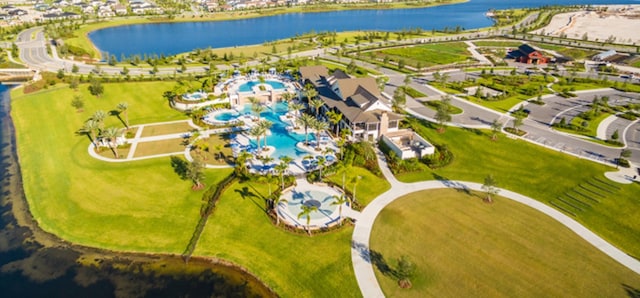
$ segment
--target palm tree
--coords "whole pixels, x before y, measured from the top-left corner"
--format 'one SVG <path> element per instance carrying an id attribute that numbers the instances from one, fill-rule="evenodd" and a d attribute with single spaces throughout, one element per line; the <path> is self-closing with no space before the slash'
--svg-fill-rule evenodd
<path id="1" fill-rule="evenodd" d="M 349 201 L 347 199 L 344 195 L 344 194 L 339 195 L 341 196 L 335 195 L 333 197 L 334 201 L 330 204 L 333 205 L 338 205 L 339 209 L 339 224 L 342 225 L 342 206 Z"/>
<path id="2" fill-rule="evenodd" d="M 118 111 L 124 114 L 125 118 L 125 126 L 127 130 L 129 129 L 128 110 L 128 104 L 125 102 L 121 102 L 116 107 Z"/>
<path id="3" fill-rule="evenodd" d="M 317 207 L 313 205 L 309 206 L 310 205 L 302 205 L 301 208 L 302 211 L 298 214 L 297 218 L 299 219 L 304 216 L 306 217 L 306 228 L 309 235 L 310 236 L 311 236 L 310 227 L 310 217 L 312 212 L 314 212 L 318 211 L 318 207 Z"/>
<path id="4" fill-rule="evenodd" d="M 322 156 L 317 156 L 317 158 L 316 158 L 319 170 L 319 181 L 322 181 L 322 170 L 324 166 L 326 163 L 326 159 Z"/>
<path id="5" fill-rule="evenodd" d="M 118 160 L 119 156 L 117 149 L 117 138 L 120 134 L 120 130 L 118 128 L 114 127 L 109 127 L 102 131 L 102 136 L 108 140 L 108 144 L 110 148 L 113 152 L 115 156 L 116 160 L 117 158 Z"/>
<path id="6" fill-rule="evenodd" d="M 292 103 L 288 106 L 290 110 L 295 111 L 296 116 L 299 117 L 300 115 L 300 111 L 304 109 L 304 104 L 300 103 Z"/>
<path id="7" fill-rule="evenodd" d="M 296 120 L 298 124 L 304 127 L 305 135 L 305 145 L 308 145 L 308 128 L 313 124 L 311 123 L 315 122 L 315 118 L 308 114 L 304 114 L 301 116 Z"/>
<path id="8" fill-rule="evenodd" d="M 335 134 L 337 137 L 339 130 L 339 124 L 343 116 L 343 114 L 338 112 L 330 111 L 326 113 L 326 114 L 328 118 L 329 122 L 333 124 L 335 128 Z"/>
<path id="9" fill-rule="evenodd" d="M 318 95 L 318 93 L 316 89 L 312 87 L 312 88 L 307 89 L 304 91 L 304 95 L 307 97 L 307 101 L 310 102 Z"/>
<path id="10" fill-rule="evenodd" d="M 342 160 L 344 153 L 344 145 L 346 144 L 346 140 L 343 138 L 339 138 L 336 142 L 336 143 L 340 149 L 340 160 Z"/>
<path id="11" fill-rule="evenodd" d="M 260 114 L 267 109 L 266 108 L 266 107 L 259 103 L 257 104 L 252 104 L 251 110 L 255 113 L 256 113 L 258 121 L 260 121 Z"/>
<path id="12" fill-rule="evenodd" d="M 320 150 L 320 133 L 325 130 L 328 129 L 329 125 L 327 122 L 319 120 L 312 121 L 311 126 L 315 131 L 316 141 L 316 150 Z"/>
<path id="13" fill-rule="evenodd" d="M 253 157 L 253 155 L 245 150 L 242 150 L 238 155 L 235 160 L 235 167 L 236 173 L 246 174 L 246 168 L 245 164 L 247 160 Z"/>
<path id="14" fill-rule="evenodd" d="M 281 182 L 281 190 L 284 190 L 284 174 L 288 168 L 288 164 L 283 161 L 281 161 L 277 166 L 276 164 L 275 169 L 278 174 L 279 174 Z"/>
<path id="15" fill-rule="evenodd" d="M 272 207 L 276 217 L 276 225 L 279 225 L 279 216 L 277 211 L 277 207 L 278 207 L 280 203 L 288 203 L 288 201 L 282 196 L 276 196 L 278 197 L 274 197 L 273 200 Z"/>
<path id="16" fill-rule="evenodd" d="M 288 102 L 293 98 L 293 94 L 288 92 L 286 92 L 281 95 L 281 96 L 283 100 L 283 101 Z"/>
<path id="17" fill-rule="evenodd" d="M 266 149 L 267 145 L 267 134 L 272 126 L 273 124 L 273 123 L 267 120 L 263 120 L 258 123 L 258 126 L 262 127 L 264 131 L 264 146 Z"/>
<path id="18" fill-rule="evenodd" d="M 260 140 L 261 136 L 265 133 L 265 128 L 260 126 L 253 126 L 249 131 L 249 135 L 256 138 L 257 141 L 256 142 L 258 149 L 258 153 L 262 152 L 261 151 Z"/>
<path id="19" fill-rule="evenodd" d="M 279 158 L 281 161 L 281 165 L 282 163 L 285 167 L 284 172 L 286 172 L 288 168 L 290 163 L 294 160 L 292 157 L 285 155 L 284 156 L 280 156 Z M 284 189 L 284 181 L 282 181 L 282 189 Z"/>
<path id="20" fill-rule="evenodd" d="M 357 202 L 356 195 L 356 188 L 358 183 L 362 178 L 363 177 L 358 175 L 353 177 L 352 178 L 350 182 L 353 184 L 352 199 L 352 203 L 355 202 Z"/>
<path id="21" fill-rule="evenodd" d="M 319 99 L 314 99 L 309 101 L 310 106 L 312 106 L 313 107 L 315 111 L 315 115 L 318 116 L 319 114 L 319 109 L 324 105 L 324 101 L 323 101 Z"/>
<path id="22" fill-rule="evenodd" d="M 100 132 L 103 130 L 104 126 L 104 120 L 106 119 L 107 115 L 108 114 L 104 111 L 102 110 L 98 110 L 92 115 L 91 119 L 95 120 L 98 124 Z"/>
<path id="23" fill-rule="evenodd" d="M 91 137 L 91 141 L 95 148 L 96 146 L 97 148 L 97 143 L 96 132 L 99 128 L 99 123 L 92 119 L 88 119 L 90 120 L 86 121 L 82 129 L 83 132 L 87 134 Z"/>

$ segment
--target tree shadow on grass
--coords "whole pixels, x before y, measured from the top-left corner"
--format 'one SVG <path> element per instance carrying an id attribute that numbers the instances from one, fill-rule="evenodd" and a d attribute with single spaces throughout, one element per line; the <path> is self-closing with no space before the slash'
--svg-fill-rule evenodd
<path id="1" fill-rule="evenodd" d="M 383 275 L 396 278 L 397 276 L 397 271 L 390 266 L 384 258 L 384 256 L 380 253 L 373 250 L 370 250 L 371 262 Z"/>
<path id="2" fill-rule="evenodd" d="M 468 195 L 473 196 L 474 194 L 467 186 L 461 183 L 453 181 L 445 177 L 435 173 L 433 173 L 433 178 L 441 182 L 445 187 L 454 189 L 459 192 L 462 192 Z"/>
<path id="3" fill-rule="evenodd" d="M 93 142 L 94 144 L 94 139 L 92 138 L 91 133 L 88 132 L 83 130 L 84 129 L 80 129 L 75 132 L 75 135 L 80 136 L 86 136 L 92 144 Z"/>
<path id="4" fill-rule="evenodd" d="M 187 178 L 188 162 L 185 160 L 179 157 L 175 156 L 171 156 L 170 158 L 171 162 L 171 165 L 174 171 L 182 180 L 186 180 Z"/>
<path id="5" fill-rule="evenodd" d="M 122 124 L 122 125 L 126 127 L 126 123 L 125 122 L 121 117 L 121 112 L 117 110 L 111 110 L 110 112 L 109 110 L 109 115 L 117 117 L 117 118 Z"/>
<path id="6" fill-rule="evenodd" d="M 393 277 L 397 277 L 397 271 L 390 266 L 387 262 L 382 254 L 376 251 L 372 250 L 362 243 L 353 241 L 352 240 L 351 245 L 353 249 L 357 250 L 361 258 L 367 262 L 373 265 L 382 273 L 386 276 Z"/>
<path id="7" fill-rule="evenodd" d="M 627 294 L 628 297 L 635 298 L 640 298 L 640 289 L 635 288 L 626 284 L 622 284 L 622 286 Z"/>
<path id="8" fill-rule="evenodd" d="M 258 208 L 264 212 L 266 212 L 267 211 L 265 207 L 261 206 L 261 204 L 255 199 L 260 197 L 260 196 L 251 191 L 248 186 L 245 186 L 240 189 L 236 189 L 235 192 L 239 194 L 242 198 L 243 200 L 249 198 Z M 256 189 L 252 187 L 251 187 L 254 191 Z"/>

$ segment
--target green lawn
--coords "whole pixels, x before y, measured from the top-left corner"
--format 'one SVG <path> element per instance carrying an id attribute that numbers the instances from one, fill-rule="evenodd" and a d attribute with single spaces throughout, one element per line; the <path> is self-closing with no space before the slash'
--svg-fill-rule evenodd
<path id="1" fill-rule="evenodd" d="M 399 175 L 398 179 L 405 182 L 410 182 L 444 178 L 480 182 L 489 174 L 494 175 L 499 186 L 531 197 L 547 204 L 580 183 L 595 176 L 604 178 L 603 173 L 616 169 L 537 146 L 523 141 L 510 139 L 501 134 L 496 142 L 490 141 L 490 131 L 468 130 L 448 127 L 444 133 L 437 133 L 435 127 L 429 127 L 414 121 L 413 128 L 421 135 L 433 142 L 447 145 L 454 155 L 454 159 L 451 164 L 441 169 L 408 173 Z M 595 232 L 629 254 L 640 257 L 640 203 L 637 195 L 640 191 L 640 184 L 620 185 L 620 191 L 610 195 L 599 203 L 579 214 L 576 219 Z"/>
<path id="2" fill-rule="evenodd" d="M 180 180 L 171 167 L 169 157 L 124 163 L 108 163 L 91 158 L 87 153 L 88 138 L 74 134 L 96 109 L 111 111 L 119 102 L 128 101 L 131 125 L 187 119 L 184 115 L 169 108 L 161 93 L 174 87 L 172 82 L 104 84 L 106 93 L 101 99 L 89 96 L 86 84 L 77 91 L 85 100 L 85 111 L 79 114 L 70 104 L 75 92 L 67 87 L 59 87 L 24 96 L 21 89 L 12 90 L 12 116 L 14 121 L 25 190 L 32 214 L 43 229 L 73 243 L 109 249 L 132 251 L 182 253 L 199 218 L 203 192 L 190 191 L 190 181 Z M 281 296 L 357 296 L 359 292 L 350 265 L 350 249 L 351 227 L 311 237 L 274 228 L 263 212 L 264 202 L 260 195 L 266 194 L 264 183 L 246 184 L 235 183 L 224 193 L 213 215 L 209 220 L 194 255 L 214 256 L 236 263 L 254 273 Z M 455 155 L 454 163 L 443 169 L 404 175 L 398 178 L 407 181 L 427 180 L 441 177 L 481 182 L 486 174 L 493 173 L 501 186 L 547 202 L 585 179 L 602 173 L 605 167 L 500 136 L 498 142 L 490 142 L 488 136 L 452 128 L 440 135 L 431 128 L 416 127 L 418 132 L 440 143 L 447 143 Z M 616 245 L 636 256 L 640 255 L 640 206 L 634 199 L 640 189 L 638 185 L 622 186 L 613 199 L 604 200 L 594 209 L 581 213 L 578 219 Z M 351 189 L 350 176 L 363 176 L 358 183 L 357 198 L 365 204 L 390 187 L 387 182 L 355 166 L 347 171 L 347 189 Z M 230 169 L 206 170 L 206 185 L 211 186 L 228 174 Z M 116 117 L 107 117 L 106 126 L 123 126 Z M 327 178 L 341 185 L 341 173 Z M 248 191 L 258 196 L 241 196 Z"/>
<path id="3" fill-rule="evenodd" d="M 150 125 L 145 125 L 141 134 L 141 137 L 157 136 L 171 134 L 191 132 L 194 128 L 186 121 L 183 122 L 180 122 L 164 124 Z"/>
<path id="4" fill-rule="evenodd" d="M 17 130 L 18 152 L 21 164 L 25 191 L 33 215 L 42 228 L 68 241 L 82 245 L 126 251 L 180 253 L 186 248 L 200 215 L 203 191 L 192 192 L 190 182 L 180 180 L 171 167 L 169 157 L 123 163 L 108 163 L 94 159 L 87 154 L 88 139 L 74 133 L 96 109 L 108 110 L 125 99 L 129 104 L 129 116 L 132 124 L 148 123 L 186 119 L 182 114 L 169 108 L 162 97 L 162 92 L 172 88 L 173 83 L 134 83 L 129 84 L 105 84 L 105 96 L 99 99 L 87 95 L 86 86 L 81 86 L 80 91 L 85 99 L 85 112 L 77 114 L 70 104 L 74 91 L 65 87 L 49 90 L 26 96 L 18 89 L 12 92 L 12 114 Z M 242 198 L 237 190 L 247 186 L 251 192 L 264 195 L 268 192 L 265 184 L 234 184 L 225 192 L 207 226 L 194 255 L 219 257 L 233 262 L 249 270 L 284 297 L 301 296 L 331 296 L 337 293 L 346 297 L 358 296 L 359 292 L 350 264 L 350 242 L 352 227 L 347 226 L 339 230 L 311 237 L 284 231 L 272 225 L 263 211 L 265 201 L 254 198 Z M 367 202 L 389 187 L 384 180 L 368 175 L 366 171 L 354 168 L 353 172 L 363 176 L 358 185 L 358 197 Z M 206 170 L 206 185 L 210 186 L 227 176 L 231 169 Z M 120 123 L 114 116 L 107 119 L 108 125 Z M 367 187 L 368 183 L 375 183 L 379 189 Z"/>
<path id="5" fill-rule="evenodd" d="M 502 113 L 508 112 L 511 108 L 520 103 L 524 103 L 524 101 L 532 97 L 531 96 L 518 95 L 514 96 L 511 96 L 507 98 L 499 100 L 485 100 L 472 96 L 466 96 L 465 98 L 470 101 L 481 105 L 488 108 L 498 111 Z"/>
<path id="6" fill-rule="evenodd" d="M 398 287 L 395 279 L 376 270 L 376 276 L 386 296 L 391 297 L 469 297 L 478 295 L 494 297 L 504 296 L 525 297 L 562 297 L 566 296 L 621 297 L 626 295 L 624 284 L 636 290 L 640 287 L 640 276 L 621 265 L 579 237 L 556 221 L 533 209 L 501 197 L 495 198 L 493 204 L 483 203 L 476 193 L 471 195 L 449 189 L 417 192 L 401 198 L 384 208 L 374 223 L 370 248 L 381 255 L 392 268 L 396 268 L 396 259 L 405 254 L 416 264 L 417 274 L 412 280 L 412 289 L 402 289 Z"/>
<path id="7" fill-rule="evenodd" d="M 432 44 L 409 47 L 395 48 L 383 50 L 375 53 L 379 58 L 388 55 L 391 60 L 397 61 L 400 59 L 405 59 L 407 64 L 415 66 L 418 62 L 422 64 L 423 67 L 428 66 L 449 64 L 466 61 L 471 58 L 471 54 L 467 50 L 467 45 L 462 42 L 449 42 L 451 43 Z"/>
<path id="8" fill-rule="evenodd" d="M 474 44 L 479 47 L 505 47 L 516 48 L 523 44 L 521 43 L 523 42 L 511 41 L 501 41 L 485 40 L 482 40 L 478 41 L 473 41 L 473 45 Z"/>
<path id="9" fill-rule="evenodd" d="M 310 237 L 305 234 L 288 232 L 275 227 L 268 219 L 263 210 L 265 205 L 262 197 L 268 194 L 267 187 L 261 183 L 236 183 L 225 192 L 217 205 L 215 213 L 211 216 L 196 248 L 195 255 L 215 256 L 238 264 L 255 274 L 282 297 L 356 297 L 360 295 L 351 264 L 350 244 L 353 227 L 346 226 L 339 230 Z"/>
<path id="10" fill-rule="evenodd" d="M 16 129 L 16 135 L 25 191 L 33 215 L 43 229 L 71 242 L 91 246 L 123 250 L 158 252 L 180 252 L 184 249 L 199 216 L 202 192 L 191 192 L 190 182 L 180 180 L 171 168 L 169 157 L 128 163 L 110 163 L 97 160 L 87 154 L 88 138 L 74 134 L 96 109 L 111 110 L 121 101 L 129 102 L 129 117 L 132 124 L 177 120 L 186 118 L 182 114 L 169 108 L 162 97 L 162 92 L 171 88 L 173 83 L 156 82 L 152 83 L 105 84 L 105 94 L 101 99 L 90 96 L 84 84 L 78 92 L 85 100 L 85 112 L 77 113 L 70 103 L 75 92 L 67 87 L 46 90 L 27 96 L 22 95 L 22 88 L 12 91 L 12 114 Z M 206 184 L 210 185 L 225 175 L 227 171 L 208 171 Z M 115 116 L 107 117 L 106 125 L 122 126 Z"/>
<path id="11" fill-rule="evenodd" d="M 588 126 L 586 127 L 584 131 L 576 131 L 572 132 L 575 133 L 587 136 L 593 137 L 597 137 L 597 130 L 600 123 L 606 118 L 612 115 L 608 113 L 601 113 L 601 114 L 589 121 L 583 119 L 579 117 L 575 117 L 571 120 L 571 124 L 576 125 L 574 126 L 582 127 L 582 123 L 583 121 L 587 121 L 588 122 Z"/>
<path id="12" fill-rule="evenodd" d="M 352 166 L 333 175 L 325 178 L 327 180 L 341 187 L 343 179 L 343 172 L 344 174 L 345 187 L 348 192 L 352 193 L 354 183 L 352 182 L 352 178 L 360 176 L 361 178 L 356 185 L 356 198 L 359 203 L 365 206 L 371 202 L 374 198 L 388 190 L 390 186 L 389 182 L 382 178 L 374 175 L 366 169 L 358 167 Z"/>

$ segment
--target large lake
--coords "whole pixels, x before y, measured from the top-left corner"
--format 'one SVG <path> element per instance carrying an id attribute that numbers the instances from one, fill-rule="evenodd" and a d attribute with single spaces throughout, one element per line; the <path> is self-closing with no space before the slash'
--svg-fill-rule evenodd
<path id="1" fill-rule="evenodd" d="M 311 13 L 295 13 L 241 20 L 176 23 L 144 24 L 115 27 L 98 30 L 89 34 L 90 39 L 104 53 L 113 54 L 119 59 L 122 55 L 127 56 L 138 54 L 161 54 L 170 55 L 210 47 L 214 48 L 239 46 L 257 44 L 285 38 L 312 31 L 339 31 L 372 30 L 397 31 L 412 28 L 422 28 L 426 30 L 459 27 L 470 29 L 492 26 L 492 20 L 484 16 L 489 9 L 502 9 L 528 7 L 538 7 L 550 5 L 603 4 L 640 4 L 640 0 L 512 0 L 472 0 L 459 4 L 412 9 L 378 10 L 359 10 Z"/>

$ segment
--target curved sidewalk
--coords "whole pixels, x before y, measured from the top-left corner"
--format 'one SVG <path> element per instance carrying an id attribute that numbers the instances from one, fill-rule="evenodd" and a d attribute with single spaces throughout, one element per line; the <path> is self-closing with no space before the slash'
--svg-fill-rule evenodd
<path id="1" fill-rule="evenodd" d="M 370 253 L 369 244 L 373 225 L 376 218 L 382 209 L 398 198 L 417 191 L 444 188 L 452 188 L 469 190 L 482 191 L 482 184 L 464 181 L 436 180 L 413 183 L 403 183 L 396 180 L 390 172 L 384 159 L 379 155 L 379 164 L 383 173 L 392 185 L 391 189 L 376 198 L 364 209 L 355 225 L 352 237 L 351 248 L 352 262 L 356 278 L 363 297 L 385 297 L 376 278 L 373 266 L 370 260 Z M 553 208 L 529 197 L 504 189 L 500 189 L 500 196 L 516 201 L 544 213 L 565 226 L 592 245 L 624 266 L 640 275 L 640 262 L 604 240 L 568 216 Z"/>

